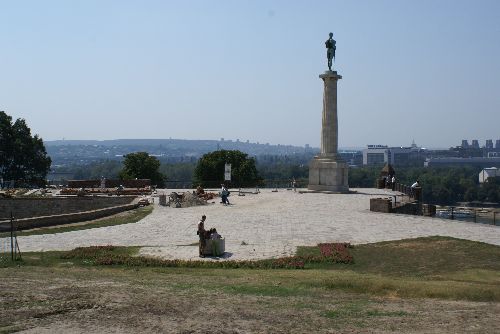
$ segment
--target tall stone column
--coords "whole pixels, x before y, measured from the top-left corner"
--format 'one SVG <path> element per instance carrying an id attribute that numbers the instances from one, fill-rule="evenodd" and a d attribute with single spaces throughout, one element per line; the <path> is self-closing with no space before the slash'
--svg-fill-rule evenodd
<path id="1" fill-rule="evenodd" d="M 321 155 L 324 156 L 336 157 L 338 148 L 338 129 L 337 106 L 337 81 L 343 77 L 336 73 L 338 72 L 328 71 L 326 73 L 319 76 L 323 80 L 324 84 L 323 104 L 322 121 L 321 151 Z"/>
<path id="2" fill-rule="evenodd" d="M 338 128 L 337 105 L 337 81 L 343 77 L 338 75 L 336 71 L 327 71 L 319 76 L 324 82 L 323 106 L 322 119 L 321 144 L 321 150 L 320 155 L 316 156 L 310 163 L 309 168 L 309 181 L 308 190 L 340 193 L 344 193 L 349 192 L 348 179 L 348 166 L 346 162 L 342 160 L 338 154 Z"/>

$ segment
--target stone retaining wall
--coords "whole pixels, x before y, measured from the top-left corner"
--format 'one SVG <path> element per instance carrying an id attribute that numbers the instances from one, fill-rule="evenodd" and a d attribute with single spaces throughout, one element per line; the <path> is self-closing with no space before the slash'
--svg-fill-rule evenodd
<path id="1" fill-rule="evenodd" d="M 27 197 L 23 198 L 0 198 L 0 221 L 10 219 L 10 212 L 17 219 L 29 218 L 34 217 L 59 215 L 96 210 L 130 204 L 137 197 L 133 196 L 107 196 L 103 197 L 95 196 L 90 196 L 86 197 L 47 197 L 31 198 Z"/>
<path id="2" fill-rule="evenodd" d="M 392 205 L 392 200 L 389 198 L 370 198 L 370 211 L 388 213 L 393 213 L 414 215 L 435 216 L 436 212 L 436 206 L 429 204 L 422 204 L 422 208 L 417 201 L 406 203 L 399 203 L 395 206 Z"/>
<path id="3" fill-rule="evenodd" d="M 15 226 L 16 230 L 22 230 L 41 227 L 59 225 L 72 223 L 92 220 L 112 215 L 121 212 L 133 209 L 138 208 L 140 204 L 134 203 L 123 205 L 88 211 L 65 214 L 18 219 L 15 220 Z M 10 231 L 10 221 L 0 221 L 0 232 L 5 232 Z"/>

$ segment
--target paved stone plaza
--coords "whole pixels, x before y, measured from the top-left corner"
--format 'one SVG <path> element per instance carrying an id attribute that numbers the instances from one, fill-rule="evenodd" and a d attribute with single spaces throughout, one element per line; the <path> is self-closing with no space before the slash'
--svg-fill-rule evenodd
<path id="1" fill-rule="evenodd" d="M 197 259 L 198 250 L 195 244 L 198 239 L 196 232 L 198 221 L 202 214 L 207 214 L 206 228 L 215 227 L 226 239 L 226 259 L 255 259 L 285 256 L 293 254 L 298 245 L 314 245 L 321 242 L 349 242 L 356 244 L 435 235 L 456 237 L 500 245 L 500 227 L 425 217 L 369 212 L 369 200 L 373 197 L 386 196 L 390 191 L 373 189 L 356 189 L 356 194 L 327 194 L 315 193 L 301 194 L 297 192 L 282 190 L 275 192 L 265 189 L 258 195 L 237 196 L 235 191 L 230 197 L 231 206 L 222 206 L 216 198 L 215 204 L 186 208 L 160 207 L 156 201 L 153 213 L 137 223 L 56 234 L 20 237 L 19 242 L 22 251 L 67 250 L 80 246 L 101 245 L 144 246 L 141 250 L 141 254 L 160 256 L 166 258 Z"/>

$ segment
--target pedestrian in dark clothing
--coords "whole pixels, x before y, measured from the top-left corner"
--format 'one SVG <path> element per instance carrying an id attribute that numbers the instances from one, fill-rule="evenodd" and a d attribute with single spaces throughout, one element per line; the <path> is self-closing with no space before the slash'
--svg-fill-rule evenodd
<path id="1" fill-rule="evenodd" d="M 206 232 L 204 227 L 204 223 L 206 219 L 206 217 L 204 214 L 198 224 L 198 228 L 197 233 L 199 237 L 199 257 L 204 257 L 204 254 L 203 254 L 205 246 L 206 240 Z"/>
<path id="2" fill-rule="evenodd" d="M 221 184 L 221 194 L 220 192 L 221 199 L 221 203 L 225 204 L 226 205 L 230 205 L 228 198 L 228 197 L 230 193 L 227 188 L 226 188 L 224 184 Z"/>

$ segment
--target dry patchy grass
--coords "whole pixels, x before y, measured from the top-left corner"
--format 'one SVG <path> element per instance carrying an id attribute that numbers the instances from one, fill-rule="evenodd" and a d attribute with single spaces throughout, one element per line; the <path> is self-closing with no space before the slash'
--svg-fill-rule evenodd
<path id="1" fill-rule="evenodd" d="M 105 333 L 118 332 L 239 333 L 380 332 L 452 332 L 493 333 L 500 332 L 497 316 L 500 311 L 500 282 L 497 257 L 499 247 L 448 238 L 424 238 L 354 247 L 355 264 L 314 264 L 306 270 L 283 270 L 145 267 L 109 266 L 97 266 L 75 260 L 61 259 L 59 253 L 28 253 L 24 265 L 0 268 L 0 331 L 9 332 L 26 329 L 36 332 L 65 332 L 72 333 L 95 332 Z M 436 257 L 421 259 L 436 251 L 449 260 L 444 267 Z M 123 254 L 133 254 L 137 249 L 117 248 Z M 455 254 L 462 254 L 462 259 L 455 259 Z M 314 251 L 302 248 L 301 252 Z"/>

